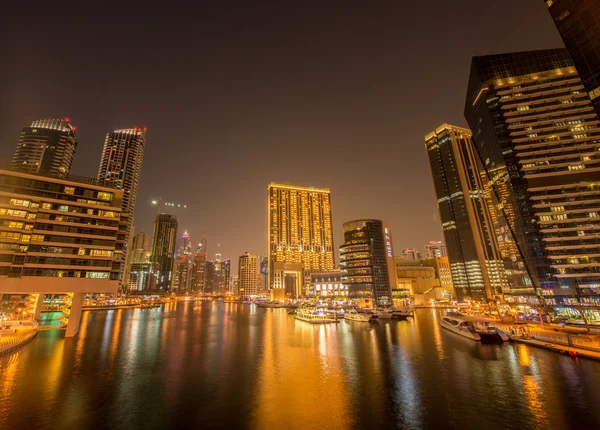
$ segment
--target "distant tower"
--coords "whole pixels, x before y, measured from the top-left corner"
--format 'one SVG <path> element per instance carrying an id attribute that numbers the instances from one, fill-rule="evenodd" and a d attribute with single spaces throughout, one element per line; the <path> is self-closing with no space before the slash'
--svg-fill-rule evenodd
<path id="1" fill-rule="evenodd" d="M 72 163 L 78 143 L 75 136 L 75 127 L 70 124 L 68 118 L 64 119 L 43 119 L 32 122 L 31 126 L 22 129 L 18 144 L 11 165 L 11 169 L 31 173 L 39 173 L 61 178 L 67 178 L 70 173 Z"/>
<path id="2" fill-rule="evenodd" d="M 142 231 L 135 235 L 133 239 L 131 251 L 132 253 L 132 263 L 141 263 L 146 261 L 146 255 L 148 248 L 149 242 L 149 238 L 148 234 Z"/>
<path id="3" fill-rule="evenodd" d="M 244 297 L 256 296 L 258 292 L 259 270 L 259 257 L 249 254 L 247 251 L 245 254 L 239 257 L 238 268 L 238 285 L 237 294 Z"/>
<path id="4" fill-rule="evenodd" d="M 152 261 L 156 276 L 156 288 L 164 290 L 170 289 L 173 273 L 173 269 L 176 246 L 178 221 L 175 216 L 167 214 L 158 214 L 155 222 L 153 243 L 152 252 Z"/>
<path id="5" fill-rule="evenodd" d="M 192 254 L 191 246 L 190 242 L 190 238 L 189 234 L 186 229 L 182 236 L 182 246 L 180 250 L 180 255 L 184 255 L 191 256 Z"/>

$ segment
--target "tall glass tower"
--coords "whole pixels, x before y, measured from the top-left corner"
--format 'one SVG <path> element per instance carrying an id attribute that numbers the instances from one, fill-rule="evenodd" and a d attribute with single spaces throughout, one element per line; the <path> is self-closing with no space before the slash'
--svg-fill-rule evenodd
<path id="1" fill-rule="evenodd" d="M 174 215 L 164 214 L 158 214 L 155 221 L 153 242 L 152 247 L 152 260 L 154 271 L 156 275 L 156 288 L 164 290 L 170 289 L 173 276 L 173 269 L 177 240 L 177 233 L 178 223 L 177 219 Z"/>
<path id="2" fill-rule="evenodd" d="M 470 130 L 446 124 L 443 124 L 434 131 L 425 136 L 425 145 L 432 175 L 454 286 L 459 300 L 468 297 L 479 299 L 484 298 L 490 299 L 501 294 L 507 285 L 504 266 L 492 231 L 491 220 L 485 200 L 481 178 Z"/>
<path id="3" fill-rule="evenodd" d="M 63 119 L 44 119 L 33 121 L 30 127 L 23 128 L 20 137 L 11 165 L 12 170 L 17 170 L 30 173 L 39 173 L 60 178 L 67 178 L 70 173 L 71 167 L 78 143 L 75 136 L 75 127 L 69 123 L 69 118 Z"/>
<path id="4" fill-rule="evenodd" d="M 545 301 L 551 303 L 597 300 L 600 281 L 600 242 L 597 235 L 600 230 L 600 131 L 598 118 L 566 49 L 546 50 L 473 57 L 465 108 L 465 116 L 472 130 L 476 149 L 485 171 L 486 186 L 496 198 L 496 217 L 505 219 L 532 283 L 528 288 L 512 291 L 513 300 Z"/>

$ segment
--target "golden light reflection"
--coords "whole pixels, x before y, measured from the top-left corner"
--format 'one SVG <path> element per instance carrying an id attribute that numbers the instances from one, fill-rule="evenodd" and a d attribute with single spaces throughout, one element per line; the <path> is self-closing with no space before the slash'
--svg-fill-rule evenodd
<path id="1" fill-rule="evenodd" d="M 523 378 L 524 393 L 528 408 L 534 417 L 538 428 L 549 428 L 549 424 L 544 402 L 542 399 L 542 391 L 533 375 L 525 375 Z"/>
<path id="2" fill-rule="evenodd" d="M 350 404 L 337 342 L 333 334 L 338 328 L 334 326 L 320 327 L 287 318 L 287 314 L 268 311 L 265 316 L 264 327 L 261 340 L 263 353 L 257 385 L 257 399 L 254 420 L 249 427 L 256 428 L 316 428 L 323 425 L 334 428 L 349 428 L 351 423 L 349 416 Z M 288 337 L 292 323 L 299 336 Z"/>
<path id="3" fill-rule="evenodd" d="M 530 356 L 530 352 L 526 346 L 524 345 L 519 345 L 518 354 L 519 363 L 524 366 L 528 367 L 531 365 Z"/>

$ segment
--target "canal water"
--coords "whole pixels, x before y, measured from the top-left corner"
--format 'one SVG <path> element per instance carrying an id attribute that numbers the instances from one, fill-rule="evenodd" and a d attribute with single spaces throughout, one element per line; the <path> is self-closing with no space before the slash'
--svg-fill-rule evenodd
<path id="1" fill-rule="evenodd" d="M 482 345 L 458 336 L 439 327 L 439 310 L 419 309 L 412 320 L 371 323 L 345 322 L 320 327 L 296 320 L 283 309 L 266 309 L 240 304 L 186 302 L 153 309 L 129 309 L 84 313 L 78 337 L 66 340 L 60 332 L 45 332 L 11 355 L 0 357 L 0 429 L 190 428 L 313 429 L 445 428 L 468 429 L 600 428 L 600 362 L 572 358 L 518 344 Z"/>

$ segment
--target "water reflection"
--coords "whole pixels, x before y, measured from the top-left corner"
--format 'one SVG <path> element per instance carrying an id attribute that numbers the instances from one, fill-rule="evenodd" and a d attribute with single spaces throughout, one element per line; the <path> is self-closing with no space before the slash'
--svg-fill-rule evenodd
<path id="1" fill-rule="evenodd" d="M 55 427 L 92 428 L 100 416 L 104 427 L 159 428 L 241 428 L 382 428 L 390 425 L 405 428 L 483 428 L 598 427 L 600 423 L 600 363 L 567 357 L 522 345 L 482 345 L 441 329 L 437 312 L 431 309 L 421 310 L 409 321 L 381 321 L 371 324 L 344 321 L 326 326 L 315 326 L 294 319 L 281 309 L 263 309 L 248 305 L 225 303 L 175 303 L 159 308 L 84 313 L 78 337 L 66 340 L 57 332 L 43 332 L 27 346 L 0 359 L 0 428 Z"/>

